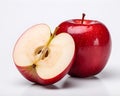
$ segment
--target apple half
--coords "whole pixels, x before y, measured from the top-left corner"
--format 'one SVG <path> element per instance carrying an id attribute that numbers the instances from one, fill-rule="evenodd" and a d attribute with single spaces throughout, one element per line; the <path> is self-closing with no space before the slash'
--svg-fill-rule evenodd
<path id="1" fill-rule="evenodd" d="M 52 84 L 58 81 L 64 77 L 67 74 L 71 67 L 74 61 L 75 51 L 75 46 L 73 38 L 68 34 L 66 33 L 62 33 L 58 35 L 55 35 L 55 31 L 53 34 L 51 34 L 49 26 L 48 26 L 45 24 L 40 24 L 33 26 L 30 28 L 25 32 L 22 35 L 18 40 L 15 45 L 13 52 L 13 59 L 16 66 L 20 72 L 24 77 L 30 81 L 35 82 L 39 84 L 44 85 Z"/>

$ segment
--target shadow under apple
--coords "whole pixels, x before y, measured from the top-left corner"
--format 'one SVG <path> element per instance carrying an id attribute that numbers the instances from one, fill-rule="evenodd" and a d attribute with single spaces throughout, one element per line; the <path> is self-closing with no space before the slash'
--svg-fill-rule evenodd
<path id="1" fill-rule="evenodd" d="M 71 96 L 75 95 L 77 96 L 81 96 L 79 95 L 84 96 L 109 96 L 108 92 L 106 87 L 102 81 L 102 80 L 96 77 L 82 78 L 77 78 L 69 77 L 69 76 L 63 80 L 59 81 L 59 82 L 52 85 L 45 86 L 41 86 L 37 84 L 33 84 L 31 85 L 25 90 L 24 91 L 22 95 L 23 96 L 33 96 L 37 95 L 38 96 L 38 95 L 45 96 L 52 95 L 56 96 L 54 95 L 59 96 L 67 96 L 65 95 Z"/>

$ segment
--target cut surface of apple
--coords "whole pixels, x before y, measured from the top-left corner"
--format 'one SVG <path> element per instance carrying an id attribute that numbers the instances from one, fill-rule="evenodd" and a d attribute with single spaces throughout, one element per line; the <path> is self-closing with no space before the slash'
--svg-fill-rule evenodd
<path id="1" fill-rule="evenodd" d="M 52 84 L 56 82 L 66 75 L 70 68 L 74 60 L 75 48 L 74 40 L 73 39 L 70 35 L 66 33 L 62 33 L 58 35 L 52 34 L 51 35 L 50 28 L 45 24 L 38 24 L 28 29 L 18 40 L 14 48 L 13 54 L 13 58 L 16 65 L 18 69 L 22 74 L 23 76 L 29 80 L 43 85 Z"/>

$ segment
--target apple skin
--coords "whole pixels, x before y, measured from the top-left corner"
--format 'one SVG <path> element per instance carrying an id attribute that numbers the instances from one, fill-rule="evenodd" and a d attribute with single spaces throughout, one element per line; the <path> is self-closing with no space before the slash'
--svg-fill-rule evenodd
<path id="1" fill-rule="evenodd" d="M 58 34 L 62 32 L 66 32 L 70 34 L 73 38 L 75 42 L 76 55 L 74 64 L 73 65 L 69 72 L 69 75 L 76 77 L 87 77 L 95 75 L 102 71 L 102 70 L 105 66 L 109 58 L 111 50 L 111 38 L 110 34 L 108 30 L 104 24 L 98 21 L 94 20 L 84 20 L 82 25 L 81 23 L 82 19 L 73 19 L 62 22 L 58 27 L 58 29 L 56 33 Z"/>

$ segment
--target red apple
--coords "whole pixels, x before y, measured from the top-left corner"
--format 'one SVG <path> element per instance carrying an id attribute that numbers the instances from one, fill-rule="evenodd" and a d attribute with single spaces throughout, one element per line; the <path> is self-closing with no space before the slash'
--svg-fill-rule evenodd
<path id="1" fill-rule="evenodd" d="M 45 85 L 52 84 L 56 82 L 66 75 L 70 69 L 72 65 L 74 57 L 75 51 L 75 46 L 73 38 L 69 34 L 65 33 L 62 33 L 58 35 L 55 35 L 56 30 L 51 36 L 51 34 L 50 30 L 48 26 L 44 24 L 38 24 L 28 29 L 18 40 L 15 46 L 13 53 L 13 58 L 16 66 L 22 75 L 27 79 L 33 82 L 40 83 L 38 84 Z"/>
<path id="2" fill-rule="evenodd" d="M 111 48 L 111 39 L 110 34 L 108 30 L 104 24 L 98 21 L 94 20 L 84 20 L 85 13 L 84 15 L 83 13 L 83 18 L 81 19 L 73 19 L 62 22 L 58 27 L 58 29 L 56 33 L 58 34 L 62 32 L 66 32 L 70 34 L 74 39 L 76 48 L 76 54 L 75 61 L 69 73 L 71 76 L 82 77 L 86 77 L 98 74 L 105 66 L 108 60 L 110 54 Z"/>

